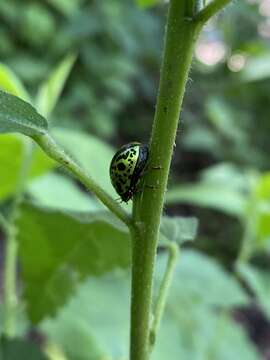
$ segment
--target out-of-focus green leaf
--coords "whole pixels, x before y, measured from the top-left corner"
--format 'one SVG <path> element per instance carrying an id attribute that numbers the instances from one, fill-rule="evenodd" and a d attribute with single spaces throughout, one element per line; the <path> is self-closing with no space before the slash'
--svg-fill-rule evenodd
<path id="1" fill-rule="evenodd" d="M 10 339 L 0 338 L 0 360 L 21 360 L 25 359 L 30 360 L 49 360 L 39 349 L 37 345 L 28 341 L 19 339 Z"/>
<path id="2" fill-rule="evenodd" d="M 118 197 L 110 181 L 109 170 L 110 163 L 114 153 L 113 148 L 97 138 L 78 131 L 65 129 L 54 129 L 53 134 L 62 146 L 66 149 L 68 153 L 76 159 L 103 188 L 107 190 L 110 194 L 116 198 Z"/>
<path id="3" fill-rule="evenodd" d="M 209 258 L 198 253 L 183 250 L 177 266 L 167 305 L 165 310 L 153 355 L 153 360 L 174 359 L 237 359 L 242 359 L 254 360 L 259 358 L 244 332 L 225 312 L 233 306 L 246 304 L 246 297 L 236 280 Z M 129 280 L 127 274 L 116 272 L 96 279 L 91 277 L 80 287 L 77 293 L 67 306 L 61 310 L 55 319 L 49 319 L 44 321 L 41 326 L 42 331 L 62 348 L 70 360 L 84 360 L 89 349 L 93 349 L 93 354 L 102 354 L 104 358 L 126 358 L 128 351 L 129 317 Z M 158 282 L 163 277 L 166 260 L 166 256 L 159 255 L 156 273 Z"/>
<path id="4" fill-rule="evenodd" d="M 247 283 L 251 289 L 254 293 L 260 305 L 265 312 L 270 320 L 270 305 L 269 301 L 270 283 L 270 276 L 269 271 L 260 270 L 254 266 L 247 264 L 242 264 L 238 265 L 237 270 L 240 275 Z"/>
<path id="5" fill-rule="evenodd" d="M 30 184 L 28 188 L 28 192 L 38 204 L 43 206 L 57 209 L 61 209 L 73 211 L 94 211 L 102 209 L 101 205 L 95 200 L 86 192 L 82 192 L 72 179 L 62 175 L 56 174 L 47 174 L 35 180 Z"/>
<path id="6" fill-rule="evenodd" d="M 13 95 L 0 91 L 0 133 L 14 132 L 18 132 L 29 136 L 40 135 L 46 133 L 48 125 L 45 119 L 28 103 Z"/>
<path id="7" fill-rule="evenodd" d="M 47 342 L 44 348 L 44 352 L 45 352 L 49 359 L 50 360 L 68 360 L 66 356 L 63 353 L 63 352 L 60 347 L 55 345 L 55 343 L 49 343 Z"/>
<path id="8" fill-rule="evenodd" d="M 5 91 L 19 97 L 24 100 L 31 103 L 30 96 L 22 83 L 12 70 L 10 69 L 5 65 L 2 63 L 0 63 L 0 88 Z"/>
<path id="9" fill-rule="evenodd" d="M 199 206 L 207 207 L 221 211 L 234 216 L 242 216 L 245 209 L 246 203 L 245 197 L 237 191 L 232 190 L 219 185 L 203 183 L 192 185 L 187 185 L 183 184 L 172 188 L 167 192 L 166 203 L 169 204 L 180 203 L 178 202 Z"/>
<path id="10" fill-rule="evenodd" d="M 246 173 L 231 163 L 221 163 L 207 168 L 200 173 L 200 178 L 202 182 L 207 183 L 218 184 L 227 188 L 238 191 L 243 193 L 250 190 L 250 182 L 248 177 Z"/>
<path id="11" fill-rule="evenodd" d="M 76 54 L 70 54 L 62 61 L 52 73 L 49 77 L 47 81 L 40 87 L 37 97 L 36 101 L 36 105 L 38 110 L 43 116 L 47 118 L 50 114 L 55 106 L 62 91 L 73 65 L 76 58 Z"/>
<path id="12" fill-rule="evenodd" d="M 174 241 L 180 244 L 186 241 L 194 240 L 197 234 L 198 224 L 198 220 L 193 217 L 166 217 L 168 216 L 162 218 L 161 227 L 160 231 L 161 235 L 159 245 L 163 245 L 167 241 Z"/>
<path id="13" fill-rule="evenodd" d="M 55 313 L 56 309 L 65 302 L 80 279 L 90 274 L 99 276 L 116 268 L 127 268 L 130 263 L 130 247 L 128 230 L 108 212 L 94 213 L 71 213 L 43 209 L 25 203 L 21 210 L 21 215 L 17 223 L 18 231 L 19 253 L 22 269 L 22 275 L 24 282 L 24 295 L 27 305 L 27 310 L 32 321 L 36 322 L 47 315 Z"/>
<path id="14" fill-rule="evenodd" d="M 215 97 L 211 97 L 206 104 L 206 110 L 208 117 L 211 122 L 220 133 L 227 138 L 235 141 L 242 142 L 245 140 L 246 133 L 240 128 L 236 118 L 237 114 L 229 106 L 229 105 L 224 102 L 221 98 Z"/>
<path id="15" fill-rule="evenodd" d="M 256 240 L 254 244 L 256 248 L 268 250 L 270 247 L 270 173 L 267 172 L 258 176 L 256 184 L 254 186 L 253 193 L 251 199 L 250 211 L 253 212 L 253 223 L 255 234 Z M 249 212 L 246 216 L 250 216 Z"/>
<path id="16" fill-rule="evenodd" d="M 13 134 L 5 134 L 0 136 L 0 201 L 4 200 L 13 193 L 16 188 L 18 176 L 20 170 L 21 164 L 24 148 L 24 142 L 22 136 Z M 35 177 L 45 173 L 54 167 L 55 163 L 48 158 L 40 149 L 36 148 L 34 151 L 33 159 L 30 173 L 29 182 Z"/>
<path id="17" fill-rule="evenodd" d="M 153 6 L 160 2 L 160 0 L 136 0 L 136 3 L 141 7 L 148 7 Z"/>
<path id="18" fill-rule="evenodd" d="M 41 325 L 42 331 L 48 336 L 50 340 L 56 342 L 64 351 L 69 360 L 95 360 L 104 358 L 121 358 L 127 354 L 127 345 L 129 341 L 129 283 L 127 274 L 119 272 L 106 275 L 97 279 L 92 277 L 81 285 L 76 295 L 65 308 L 62 309 L 55 319 L 49 319 L 44 321 Z"/>
<path id="19" fill-rule="evenodd" d="M 255 57 L 249 57 L 245 66 L 238 75 L 238 80 L 247 82 L 258 81 L 266 79 L 270 77 L 270 54 L 265 54 Z"/>
<path id="20" fill-rule="evenodd" d="M 68 0 L 70 1 L 62 0 L 48 0 L 49 3 L 65 16 L 74 16 L 79 7 L 82 2 L 82 0 Z"/>
<path id="21" fill-rule="evenodd" d="M 239 306 L 247 303 L 247 297 L 241 287 L 233 276 L 224 271 L 220 265 L 217 262 L 202 254 L 191 250 L 186 251 L 182 250 L 182 253 L 176 268 L 173 282 L 171 286 L 171 295 L 169 301 L 172 307 L 178 307 L 180 302 L 184 308 L 190 304 L 199 302 L 203 305 L 208 306 L 218 306 L 224 308 L 229 308 L 233 306 Z M 160 263 L 160 269 L 158 272 L 158 279 L 161 280 L 166 262 L 166 257 L 162 256 Z"/>

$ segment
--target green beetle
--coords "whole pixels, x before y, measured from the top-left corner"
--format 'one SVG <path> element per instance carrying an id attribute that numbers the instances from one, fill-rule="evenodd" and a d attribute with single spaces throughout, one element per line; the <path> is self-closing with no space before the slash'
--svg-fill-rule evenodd
<path id="1" fill-rule="evenodd" d="M 137 185 L 146 167 L 148 161 L 149 155 L 149 149 L 147 145 L 137 142 L 133 142 L 127 144 L 123 146 L 117 151 L 112 160 L 110 166 L 110 176 L 112 184 L 116 191 L 120 196 L 122 201 L 127 202 L 132 198 L 136 190 Z"/>

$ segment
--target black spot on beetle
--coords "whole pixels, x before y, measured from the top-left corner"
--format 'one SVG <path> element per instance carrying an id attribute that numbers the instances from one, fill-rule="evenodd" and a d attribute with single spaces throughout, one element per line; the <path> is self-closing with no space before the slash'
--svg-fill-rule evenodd
<path id="1" fill-rule="evenodd" d="M 119 162 L 121 163 L 118 163 L 117 168 L 119 171 L 124 171 L 126 168 L 125 164 L 123 162 Z"/>

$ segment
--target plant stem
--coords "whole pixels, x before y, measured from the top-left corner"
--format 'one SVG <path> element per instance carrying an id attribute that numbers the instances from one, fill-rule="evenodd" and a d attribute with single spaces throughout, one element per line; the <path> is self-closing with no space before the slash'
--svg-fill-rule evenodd
<path id="1" fill-rule="evenodd" d="M 8 232 L 9 224 L 7 219 L 0 213 L 0 226 L 5 234 Z"/>
<path id="2" fill-rule="evenodd" d="M 66 168 L 90 191 L 95 194 L 102 203 L 109 209 L 122 221 L 129 227 L 132 228 L 131 218 L 115 200 L 94 181 L 72 158 L 65 153 L 65 152 L 55 141 L 48 133 L 44 135 L 34 136 L 33 138 L 36 142 L 44 151 L 48 156 Z"/>
<path id="3" fill-rule="evenodd" d="M 17 185 L 16 191 L 6 227 L 6 246 L 5 253 L 4 276 L 4 332 L 7 337 L 12 337 L 15 335 L 16 317 L 17 298 L 16 289 L 16 277 L 17 255 L 17 251 L 16 228 L 15 223 L 19 214 L 19 208 L 22 201 L 26 183 L 32 160 L 33 146 L 30 139 L 25 139 L 24 154 Z"/>
<path id="4" fill-rule="evenodd" d="M 157 334 L 160 326 L 161 321 L 164 311 L 169 290 L 172 280 L 173 275 L 177 260 L 179 250 L 178 245 L 174 242 L 168 240 L 166 247 L 169 253 L 168 256 L 168 260 L 165 273 L 162 281 L 160 287 L 154 311 L 154 318 L 150 333 L 150 346 L 152 349 L 156 341 Z"/>
<path id="5" fill-rule="evenodd" d="M 171 0 L 170 4 L 165 41 L 165 47 L 155 116 L 153 126 L 150 147 L 150 157 L 149 172 L 145 177 L 145 183 L 155 188 L 151 189 L 145 186 L 142 194 L 136 195 L 134 199 L 133 218 L 137 231 L 133 233 L 132 283 L 131 326 L 131 338 L 130 355 L 131 360 L 148 360 L 150 355 L 149 336 L 151 310 L 153 273 L 155 261 L 160 222 L 170 166 L 176 135 L 181 106 L 192 58 L 193 49 L 198 33 L 198 29 L 195 23 L 188 18 L 188 1 Z M 161 167 L 161 170 L 150 170 L 154 167 Z"/>
<path id="6" fill-rule="evenodd" d="M 231 0 L 214 0 L 211 2 L 204 8 L 199 12 L 197 14 L 194 19 L 194 21 L 204 24 L 205 23 L 213 16 L 223 8 L 231 2 Z"/>

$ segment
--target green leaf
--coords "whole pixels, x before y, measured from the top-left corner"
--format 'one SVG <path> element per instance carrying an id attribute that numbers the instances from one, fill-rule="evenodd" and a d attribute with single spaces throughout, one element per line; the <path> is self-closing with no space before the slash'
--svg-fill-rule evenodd
<path id="1" fill-rule="evenodd" d="M 255 295 L 259 304 L 264 311 L 270 320 L 270 305 L 269 301 L 270 285 L 270 275 L 269 271 L 260 270 L 254 266 L 247 264 L 241 264 L 237 266 L 237 271 L 240 275 L 247 283 Z"/>
<path id="2" fill-rule="evenodd" d="M 5 91 L 19 97 L 20 98 L 28 102 L 31 102 L 31 98 L 24 86 L 19 79 L 12 70 L 2 63 L 0 63 L 0 88 Z"/>
<path id="3" fill-rule="evenodd" d="M 226 188 L 238 191 L 244 193 L 250 191 L 250 182 L 248 178 L 249 174 L 246 174 L 243 170 L 231 163 L 219 163 L 219 164 L 211 166 L 207 168 L 200 173 L 200 178 L 202 183 L 209 184 L 217 184 Z"/>
<path id="4" fill-rule="evenodd" d="M 162 245 L 167 241 L 174 241 L 180 244 L 186 241 L 191 241 L 196 237 L 198 226 L 198 220 L 193 217 L 166 217 L 168 216 L 162 218 L 160 233 L 161 233 L 161 236 L 159 244 Z"/>
<path id="5" fill-rule="evenodd" d="M 52 73 L 44 84 L 39 89 L 36 101 L 36 105 L 38 110 L 44 117 L 48 118 L 55 106 L 60 96 L 74 63 L 76 58 L 76 54 L 69 54 L 57 67 Z"/>
<path id="6" fill-rule="evenodd" d="M 193 205 L 198 206 L 206 207 L 218 210 L 234 216 L 242 216 L 245 210 L 246 202 L 244 195 L 237 191 L 230 189 L 224 187 L 217 184 L 198 183 L 200 184 L 188 185 L 185 184 L 177 186 L 169 190 L 167 194 L 166 201 L 167 204 L 184 203 Z"/>
<path id="7" fill-rule="evenodd" d="M 0 91 L 0 133 L 14 132 L 18 132 L 28 136 L 41 135 L 47 132 L 47 123 L 45 119 L 28 103 L 22 100 L 17 97 L 7 93 Z"/>
<path id="8" fill-rule="evenodd" d="M 259 359 L 255 350 L 242 329 L 227 315 L 226 310 L 230 310 L 232 306 L 246 304 L 246 297 L 236 280 L 209 258 L 198 253 L 183 250 L 179 259 L 168 302 L 161 325 L 153 355 L 153 360 L 178 359 L 243 359 L 253 360 Z M 127 358 L 128 350 L 130 288 L 129 275 L 122 272 L 114 272 L 98 278 L 91 277 L 80 286 L 77 293 L 67 306 L 60 311 L 56 318 L 45 320 L 41 326 L 42 332 L 52 340 L 56 341 L 70 360 L 83 360 L 87 358 L 87 353 L 99 354 L 101 358 Z M 166 256 L 159 256 L 156 270 L 157 280 L 161 279 L 164 272 Z M 93 356 L 95 360 L 100 358 Z"/>
<path id="9" fill-rule="evenodd" d="M 212 125 L 217 129 L 218 133 L 223 135 L 226 139 L 241 143 L 246 140 L 246 132 L 242 129 L 241 129 L 237 120 L 238 114 L 221 98 L 212 95 L 206 103 L 206 112 L 209 119 Z"/>
<path id="10" fill-rule="evenodd" d="M 268 53 L 267 53 L 262 55 L 254 57 L 250 57 L 242 71 L 238 73 L 237 79 L 238 81 L 251 82 L 255 81 L 259 81 L 270 78 L 270 54 Z"/>
<path id="11" fill-rule="evenodd" d="M 161 1 L 158 0 L 136 0 L 137 5 L 141 7 L 150 7 L 155 5 Z"/>
<path id="12" fill-rule="evenodd" d="M 101 204 L 91 197 L 89 193 L 81 191 L 72 179 L 62 175 L 50 173 L 43 176 L 33 181 L 28 188 L 28 192 L 37 203 L 42 206 L 56 209 L 60 209 L 74 211 L 90 211 L 101 210 L 102 208 Z"/>
<path id="13" fill-rule="evenodd" d="M 0 201 L 4 200 L 14 192 L 16 188 L 24 149 L 24 140 L 25 140 L 22 136 L 13 134 L 5 134 L 0 136 L 0 174 L 1 172 L 0 181 Z M 34 151 L 32 164 L 30 174 L 29 182 L 34 178 L 43 174 L 52 169 L 56 164 L 51 160 L 37 147 Z"/>
<path id="14" fill-rule="evenodd" d="M 9 339 L 1 338 L 0 341 L 0 360 L 21 360 L 25 359 L 30 360 L 48 360 L 48 359 L 45 355 L 41 353 L 36 344 L 24 340 L 18 339 Z"/>
<path id="15" fill-rule="evenodd" d="M 126 273 L 119 272 L 105 275 L 97 279 L 92 277 L 83 283 L 74 297 L 59 313 L 55 319 L 46 319 L 41 325 L 42 332 L 52 341 L 56 342 L 64 351 L 69 360 L 98 360 L 104 358 L 124 358 L 127 353 L 129 338 L 129 281 Z"/>
<path id="16" fill-rule="evenodd" d="M 79 8 L 79 7 L 82 2 L 82 0 L 68 0 L 70 1 L 62 0 L 48 0 L 48 1 L 53 7 L 64 15 L 69 17 L 70 16 L 74 16 L 74 15 Z"/>
<path id="17" fill-rule="evenodd" d="M 72 292 L 80 279 L 90 274 L 98 276 L 117 268 L 128 268 L 130 263 L 130 247 L 128 229 L 108 212 L 92 213 L 70 213 L 53 210 L 47 210 L 28 204 L 23 204 L 21 214 L 17 224 L 18 230 L 19 253 L 24 283 L 24 294 L 27 304 L 27 310 L 32 321 L 37 322 L 44 316 L 55 313 L 56 309 L 64 303 Z"/>
<path id="18" fill-rule="evenodd" d="M 75 130 L 61 129 L 54 129 L 52 132 L 57 141 L 80 163 L 99 184 L 113 196 L 116 198 L 118 197 L 110 181 L 109 168 L 111 160 L 115 152 L 114 149 L 96 137 Z"/>
<path id="19" fill-rule="evenodd" d="M 218 306 L 227 309 L 231 307 L 243 305 L 247 303 L 248 299 L 241 287 L 233 276 L 224 271 L 222 267 L 214 260 L 198 252 L 187 250 L 183 250 L 176 268 L 173 282 L 171 286 L 171 296 L 169 300 L 170 306 L 174 307 L 178 307 L 180 302 L 184 308 L 189 305 L 188 304 L 200 302 L 201 305 L 208 306 Z M 166 264 L 166 256 L 161 256 L 158 273 L 158 280 L 161 281 L 163 272 Z"/>

